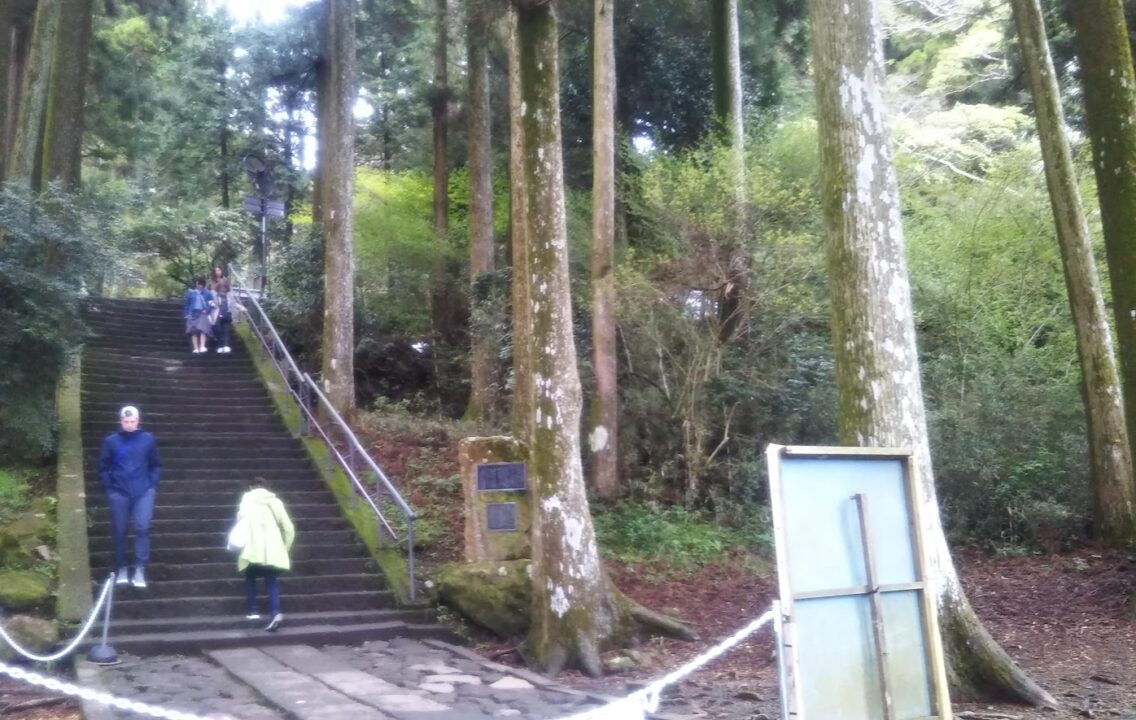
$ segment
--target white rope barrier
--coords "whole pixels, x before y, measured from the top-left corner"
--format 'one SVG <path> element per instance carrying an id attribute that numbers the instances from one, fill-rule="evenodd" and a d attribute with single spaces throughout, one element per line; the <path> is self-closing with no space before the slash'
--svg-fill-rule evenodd
<path id="1" fill-rule="evenodd" d="M 115 708 L 166 720 L 217 720 L 217 716 L 212 717 L 202 716 L 175 710 L 171 710 L 148 704 L 116 697 L 104 692 L 97 691 L 53 678 L 44 676 L 16 667 L 0 663 L 0 675 L 4 675 L 63 694 L 88 700 L 111 706 Z"/>
<path id="2" fill-rule="evenodd" d="M 114 580 L 113 576 L 106 581 L 95 606 L 90 613 L 78 635 L 63 649 L 50 655 L 37 655 L 20 646 L 5 630 L 0 624 L 0 637 L 18 653 L 31 660 L 39 662 L 52 662 L 62 658 L 71 653 L 86 636 L 98 615 L 101 608 L 107 597 Z"/>
<path id="3" fill-rule="evenodd" d="M 644 720 L 646 714 L 657 711 L 663 690 L 716 659 L 771 621 L 774 617 L 775 607 L 771 607 L 768 611 L 739 630 L 712 648 L 680 667 L 632 694 L 607 705 L 584 712 L 561 718 L 560 720 Z"/>

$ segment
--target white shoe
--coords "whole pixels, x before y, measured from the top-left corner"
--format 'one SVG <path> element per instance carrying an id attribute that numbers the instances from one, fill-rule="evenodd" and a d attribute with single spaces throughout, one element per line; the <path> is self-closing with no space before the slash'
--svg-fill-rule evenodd
<path id="1" fill-rule="evenodd" d="M 257 620 L 261 618 L 260 614 L 256 613 L 251 613 L 244 616 L 248 620 Z"/>
<path id="2" fill-rule="evenodd" d="M 144 589 L 147 587 L 147 583 L 144 574 L 143 568 L 140 566 L 135 568 L 135 571 L 131 583 L 135 588 Z"/>
<path id="3" fill-rule="evenodd" d="M 129 568 L 124 566 L 118 570 L 118 571 L 115 575 L 115 585 L 125 585 L 129 583 Z"/>
<path id="4" fill-rule="evenodd" d="M 265 631 L 272 632 L 276 631 L 279 627 L 284 617 L 282 613 L 276 613 L 272 618 L 269 624 L 265 627 Z"/>
<path id="5" fill-rule="evenodd" d="M 222 352 L 226 353 L 227 354 L 231 352 L 231 348 L 228 346 L 226 346 L 222 348 Z"/>

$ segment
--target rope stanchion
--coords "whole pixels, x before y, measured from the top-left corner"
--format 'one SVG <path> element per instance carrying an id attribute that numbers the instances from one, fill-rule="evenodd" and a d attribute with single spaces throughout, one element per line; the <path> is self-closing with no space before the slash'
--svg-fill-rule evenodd
<path id="1" fill-rule="evenodd" d="M 663 690 L 669 686 L 681 680 L 722 655 L 772 620 L 776 611 L 776 605 L 712 648 L 680 667 L 632 694 L 607 705 L 562 718 L 559 720 L 643 720 L 647 714 L 657 711 Z"/>
<path id="2" fill-rule="evenodd" d="M 98 615 L 100 609 L 106 600 L 114 579 L 113 574 L 106 582 L 95 606 L 90 613 L 78 635 L 63 649 L 50 655 L 39 655 L 31 652 L 20 646 L 5 630 L 0 624 L 0 637 L 9 645 L 21 655 L 31 660 L 39 662 L 52 662 L 66 656 L 72 652 L 86 636 Z"/>

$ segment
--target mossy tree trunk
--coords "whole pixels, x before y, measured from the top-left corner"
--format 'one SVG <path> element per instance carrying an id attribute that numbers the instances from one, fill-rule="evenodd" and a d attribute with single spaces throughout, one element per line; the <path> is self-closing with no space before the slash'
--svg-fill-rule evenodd
<path id="1" fill-rule="evenodd" d="M 546 0 L 512 0 L 518 13 L 523 120 L 529 273 L 519 281 L 529 284 L 532 314 L 531 350 L 534 393 L 529 467 L 535 510 L 533 538 L 532 620 L 528 643 L 535 662 L 553 675 L 569 664 L 596 676 L 602 671 L 599 652 L 621 627 L 622 611 L 602 570 L 585 489 L 580 452 L 581 393 L 573 331 L 560 125 L 557 3 Z"/>
<path id="2" fill-rule="evenodd" d="M 1136 488 L 1118 370 L 1113 352 L 1112 337 L 1065 128 L 1059 90 L 1047 40 L 1042 12 L 1038 0 L 1012 0 L 1012 9 L 1033 100 L 1038 131 L 1073 319 L 1081 368 L 1096 511 L 1096 529 L 1101 536 L 1119 544 L 1133 538 Z"/>
<path id="3" fill-rule="evenodd" d="M 11 151 L 6 169 L 6 179 L 36 191 L 40 189 L 42 182 L 42 134 L 51 79 L 51 68 L 54 57 L 62 0 L 39 0 L 36 6 L 35 18 L 26 62 L 24 66 Z"/>
<path id="4" fill-rule="evenodd" d="M 486 281 L 494 266 L 494 256 L 491 124 L 488 51 L 489 9 L 485 0 L 467 0 L 468 128 L 470 293 L 471 379 L 470 397 L 465 415 L 466 419 L 477 422 L 486 418 L 493 408 L 493 379 L 495 375 L 496 345 L 492 326 L 489 320 L 492 309 L 489 305 L 491 295 Z"/>
<path id="5" fill-rule="evenodd" d="M 510 237 L 512 272 L 511 294 L 513 334 L 512 343 L 513 369 L 511 423 L 514 436 L 528 442 L 531 438 L 531 427 L 533 392 L 530 339 L 532 335 L 528 280 L 530 276 L 528 254 L 526 186 L 524 160 L 524 132 L 522 112 L 520 40 L 518 34 L 519 15 L 515 6 L 510 3 L 506 16 L 508 39 L 509 155 L 510 189 Z"/>
<path id="6" fill-rule="evenodd" d="M 1105 247 L 1108 263 L 1129 442 L 1132 456 L 1136 456 L 1136 358 L 1136 236 L 1131 232 L 1136 223 L 1136 122 L 1136 78 L 1121 0 L 1078 0 L 1069 4 L 1074 26 L 1075 43 L 1078 53 L 1086 119 L 1093 152 L 1093 167 L 1097 182 Z M 1130 527 L 1126 539 L 1133 539 Z"/>
<path id="7" fill-rule="evenodd" d="M 830 284 L 838 397 L 839 438 L 847 445 L 913 448 L 920 471 L 921 508 L 931 570 L 927 582 L 937 601 L 955 697 L 1008 698 L 1039 704 L 1054 704 L 1053 698 L 1024 675 L 984 629 L 963 592 L 948 549 L 940 519 L 932 471 L 896 178 L 890 150 L 883 100 L 884 65 L 877 0 L 809 0 L 816 85 L 821 189 Z"/>
<path id="8" fill-rule="evenodd" d="M 448 65 L 449 23 L 448 0 L 434 0 L 434 21 L 435 25 L 433 65 L 433 82 L 430 93 L 433 145 L 433 228 L 437 251 L 432 280 L 431 319 L 435 344 L 453 345 L 458 339 L 457 315 L 455 311 L 456 293 L 448 233 L 449 229 L 448 164 L 448 129 L 450 90 L 448 82 Z M 437 346 L 433 352 L 437 363 L 438 352 Z"/>
<path id="9" fill-rule="evenodd" d="M 14 115 L 14 100 L 12 91 L 15 62 L 14 51 L 14 42 L 15 22 L 13 2 L 0 2 L 0 182 L 6 178 L 6 168 L 9 152 L 11 119 Z"/>
<path id="10" fill-rule="evenodd" d="M 594 0 L 593 63 L 593 160 L 592 295 L 593 360 L 595 377 L 595 394 L 589 409 L 588 437 L 590 456 L 591 485 L 601 497 L 612 498 L 618 493 L 618 410 L 616 312 L 616 287 L 614 274 L 615 216 L 615 114 L 614 0 Z"/>
<path id="11" fill-rule="evenodd" d="M 327 58 L 325 87 L 328 97 L 321 107 L 326 113 L 327 139 L 321 138 L 321 149 L 326 148 L 327 154 L 321 158 L 322 226 L 325 248 L 324 279 L 324 312 L 322 354 L 322 388 L 339 414 L 349 415 L 355 407 L 353 361 L 355 344 L 354 339 L 353 294 L 354 278 L 353 233 L 354 166 L 354 107 L 356 95 L 355 0 L 327 0 Z"/>
<path id="12" fill-rule="evenodd" d="M 43 158 L 42 162 L 48 179 L 60 181 L 67 190 L 76 190 L 80 183 L 85 94 L 89 63 L 89 52 L 92 30 L 92 0 L 62 0 L 58 32 L 60 42 L 56 42 L 44 131 Z"/>

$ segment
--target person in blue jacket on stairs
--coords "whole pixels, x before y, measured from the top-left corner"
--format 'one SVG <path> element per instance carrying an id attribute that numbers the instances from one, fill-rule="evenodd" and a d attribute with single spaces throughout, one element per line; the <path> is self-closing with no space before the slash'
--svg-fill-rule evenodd
<path id="1" fill-rule="evenodd" d="M 103 442 L 99 462 L 99 482 L 106 495 L 110 511 L 112 537 L 116 567 L 116 584 L 122 585 L 129 582 L 136 588 L 146 588 L 145 568 L 149 561 L 150 547 L 150 529 L 157 487 L 161 473 L 161 464 L 156 441 L 150 433 L 139 429 L 140 413 L 135 406 L 125 406 L 119 412 L 120 430 L 108 436 Z M 130 578 L 126 555 L 127 521 L 133 521 L 135 540 L 135 574 Z"/>

